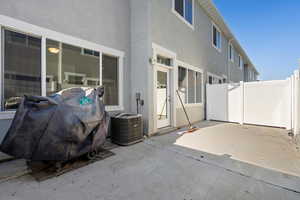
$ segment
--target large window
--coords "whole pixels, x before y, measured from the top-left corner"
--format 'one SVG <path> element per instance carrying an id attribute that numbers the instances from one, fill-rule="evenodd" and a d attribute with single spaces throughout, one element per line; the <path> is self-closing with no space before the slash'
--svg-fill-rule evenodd
<path id="1" fill-rule="evenodd" d="M 202 81 L 203 77 L 201 72 L 199 72 L 180 66 L 178 69 L 178 87 L 179 93 L 181 97 L 185 104 L 189 104 L 202 103 L 202 85 L 203 87 Z"/>
<path id="2" fill-rule="evenodd" d="M 177 12 L 185 21 L 191 25 L 193 25 L 193 6 L 194 0 L 174 0 L 174 8 L 175 12 Z"/>
<path id="3" fill-rule="evenodd" d="M 84 52 L 89 52 L 92 50 L 88 50 L 78 47 L 50 40 L 47 40 L 47 65 L 47 76 L 46 80 L 47 84 L 47 94 L 49 95 L 62 89 L 74 87 L 95 87 L 100 85 L 100 75 L 99 52 L 96 52 L 91 55 Z"/>
<path id="4" fill-rule="evenodd" d="M 214 47 L 220 51 L 221 51 L 221 33 L 219 29 L 213 24 L 212 29 L 212 43 Z"/>
<path id="5" fill-rule="evenodd" d="M 102 71 L 100 74 L 100 52 L 74 46 L 50 40 L 47 40 L 47 95 L 51 94 L 60 90 L 72 87 L 95 87 L 100 85 L 100 76 L 102 76 L 102 84 L 105 88 L 104 99 L 104 104 L 114 106 L 119 105 L 119 95 L 118 93 L 119 89 L 118 82 L 119 84 L 118 70 L 119 64 L 118 57 L 109 56 L 103 54 L 102 59 Z"/>
<path id="6" fill-rule="evenodd" d="M 16 109 L 21 96 L 22 97 L 25 95 L 41 95 L 41 39 L 37 37 L 15 32 L 8 30 L 4 30 L 4 54 L 3 83 L 2 104 L 2 110 L 7 110 Z"/>
<path id="7" fill-rule="evenodd" d="M 1 37 L 0 44 L 1 48 L 0 67 L 1 84 L 0 91 L 1 96 L 0 101 L 0 111 L 5 111 L 16 110 L 21 98 L 25 95 L 50 95 L 64 89 L 74 87 L 96 87 L 102 85 L 105 87 L 105 94 L 103 98 L 105 103 L 108 107 L 108 110 L 118 110 L 123 109 L 120 96 L 121 92 L 120 83 L 120 73 L 122 73 L 122 65 L 121 61 L 124 53 L 112 49 L 106 48 L 84 41 L 70 37 L 62 36 L 57 38 L 65 38 L 66 43 L 48 39 L 46 35 L 40 36 L 35 35 L 47 34 L 47 31 L 43 29 L 39 30 L 39 34 L 33 35 L 9 29 L 2 29 L 0 33 Z M 82 44 L 92 48 L 81 47 Z M 103 52 L 95 50 L 104 48 Z"/>

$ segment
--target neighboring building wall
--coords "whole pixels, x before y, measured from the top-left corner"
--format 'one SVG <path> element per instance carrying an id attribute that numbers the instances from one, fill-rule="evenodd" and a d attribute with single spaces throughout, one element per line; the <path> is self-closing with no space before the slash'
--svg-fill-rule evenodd
<path id="1" fill-rule="evenodd" d="M 4 15 L 35 25 L 82 39 L 101 45 L 125 52 L 124 63 L 124 73 L 123 94 L 123 99 L 125 111 L 131 111 L 130 92 L 131 91 L 130 84 L 130 58 L 130 7 L 129 0 L 116 1 L 108 0 L 91 0 L 87 1 L 77 0 L 48 0 L 44 1 L 36 0 L 13 0 L 15 1 L 0 0 L 0 15 Z M 0 120 L 0 137 L 6 132 L 6 128 L 9 124 L 9 120 Z"/>

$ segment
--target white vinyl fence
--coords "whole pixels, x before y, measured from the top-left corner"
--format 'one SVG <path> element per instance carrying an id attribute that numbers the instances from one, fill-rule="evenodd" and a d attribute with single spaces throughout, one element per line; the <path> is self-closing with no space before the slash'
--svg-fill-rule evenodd
<path id="1" fill-rule="evenodd" d="M 231 84 L 223 84 L 207 85 L 206 95 L 207 101 L 207 120 L 213 120 L 233 122 L 243 124 L 249 124 L 269 126 L 287 128 L 285 129 L 293 130 L 295 135 L 299 133 L 299 83 L 299 71 L 297 70 L 292 76 L 285 80 L 266 81 L 248 82 L 243 82 Z"/>

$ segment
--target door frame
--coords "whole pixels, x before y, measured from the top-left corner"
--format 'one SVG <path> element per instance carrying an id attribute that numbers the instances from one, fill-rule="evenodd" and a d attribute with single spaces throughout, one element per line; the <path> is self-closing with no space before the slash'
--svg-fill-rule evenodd
<path id="1" fill-rule="evenodd" d="M 159 68 L 163 68 L 169 70 L 169 85 L 170 99 L 169 103 L 170 111 L 170 123 L 169 127 L 176 127 L 176 108 L 177 102 L 176 93 L 177 71 L 178 71 L 176 61 L 176 53 L 173 52 L 161 46 L 154 43 L 152 43 L 153 57 L 152 56 L 153 72 L 153 109 L 152 114 L 153 112 L 153 133 L 156 133 L 159 129 L 157 123 L 158 122 L 157 115 L 157 94 L 156 90 L 157 74 L 157 69 Z M 169 66 L 158 63 L 157 62 L 157 57 L 158 55 L 166 57 L 171 59 L 171 65 Z"/>

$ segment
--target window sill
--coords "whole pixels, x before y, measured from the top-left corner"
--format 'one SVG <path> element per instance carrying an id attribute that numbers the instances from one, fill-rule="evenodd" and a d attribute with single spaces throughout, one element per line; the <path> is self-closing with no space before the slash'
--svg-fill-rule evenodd
<path id="1" fill-rule="evenodd" d="M 173 9 L 172 8 L 172 12 L 183 22 L 190 28 L 194 31 L 194 25 L 190 24 L 190 23 L 186 21 L 186 19 L 179 14 Z M 194 20 L 193 23 L 194 24 Z"/>
<path id="2" fill-rule="evenodd" d="M 212 42 L 212 45 L 214 48 L 215 49 L 220 53 L 221 53 L 221 48 L 216 47 Z"/>

